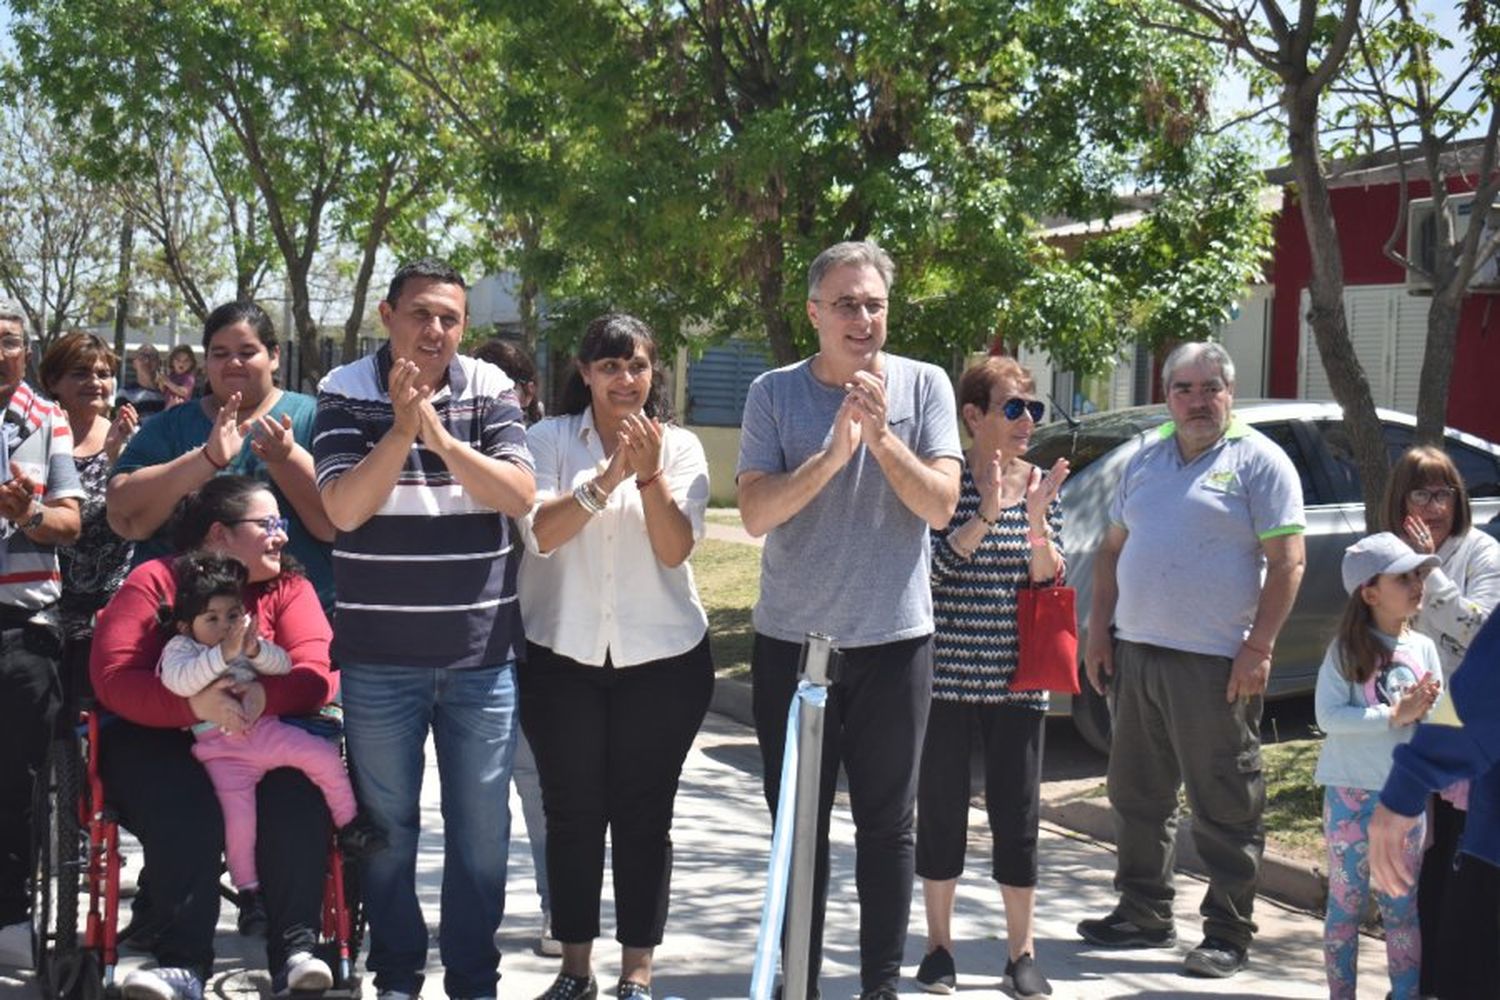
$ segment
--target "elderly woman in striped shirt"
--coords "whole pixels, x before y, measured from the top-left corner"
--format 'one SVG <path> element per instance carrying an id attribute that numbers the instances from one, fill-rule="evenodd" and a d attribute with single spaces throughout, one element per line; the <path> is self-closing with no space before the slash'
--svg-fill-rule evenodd
<path id="1" fill-rule="evenodd" d="M 1002 892 L 1009 947 L 1005 973 L 1019 997 L 1045 996 L 1052 990 L 1035 962 L 1032 923 L 1037 867 L 1039 796 L 1046 693 L 1009 690 L 1017 662 L 1017 590 L 1031 583 L 1052 580 L 1063 573 L 1058 492 L 1069 471 L 1064 458 L 1046 473 L 1021 458 L 1044 411 L 1030 373 L 1012 358 L 990 357 L 964 371 L 959 383 L 960 415 L 972 439 L 963 471 L 959 504 L 947 529 L 933 534 L 932 584 L 935 624 L 933 699 L 919 777 L 916 870 L 922 879 L 928 932 L 926 954 L 917 973 L 918 982 L 927 992 L 950 993 L 957 987 L 951 927 L 957 881 L 963 867 L 970 782 L 969 765 L 972 734 L 977 730 L 983 741 L 987 806 L 994 842 L 992 873 Z"/>

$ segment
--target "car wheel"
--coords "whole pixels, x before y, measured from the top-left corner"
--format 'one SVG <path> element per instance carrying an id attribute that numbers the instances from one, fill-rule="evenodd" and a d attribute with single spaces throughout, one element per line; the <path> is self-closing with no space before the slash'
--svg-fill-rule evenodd
<path id="1" fill-rule="evenodd" d="M 1100 753 L 1108 755 L 1112 737 L 1112 721 L 1107 699 L 1094 691 L 1082 667 L 1080 665 L 1080 693 L 1072 697 L 1071 717 L 1075 727 L 1086 744 Z"/>

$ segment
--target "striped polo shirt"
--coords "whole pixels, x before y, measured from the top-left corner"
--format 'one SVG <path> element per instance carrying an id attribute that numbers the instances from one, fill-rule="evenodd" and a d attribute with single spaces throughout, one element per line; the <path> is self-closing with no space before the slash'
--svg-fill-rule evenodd
<path id="1" fill-rule="evenodd" d="M 520 558 L 511 520 L 472 498 L 440 459 L 418 442 L 412 447 L 394 488 L 374 515 L 354 531 L 338 533 L 332 550 L 335 592 L 333 657 L 343 664 L 405 665 L 463 669 L 518 660 L 525 647 L 515 581 Z M 394 417 L 387 390 L 392 357 L 388 343 L 374 355 L 330 371 L 320 385 L 312 451 L 320 489 L 358 463 L 392 427 Z M 456 355 L 449 367 L 447 382 L 433 397 L 433 405 L 450 433 L 485 455 L 533 469 L 522 416 L 511 381 L 497 366 Z"/>
<path id="2" fill-rule="evenodd" d="M 4 479 L 10 479 L 10 465 L 15 462 L 33 481 L 43 485 L 37 500 L 80 499 L 84 496 L 72 457 L 73 441 L 68 420 L 60 408 L 41 397 L 23 381 L 13 392 L 3 415 L 3 437 L 0 441 L 0 469 L 5 469 Z M 23 531 L 8 520 L 0 519 L 0 605 L 30 610 L 39 609 L 56 602 L 61 593 L 61 576 L 55 546 L 35 544 Z"/>

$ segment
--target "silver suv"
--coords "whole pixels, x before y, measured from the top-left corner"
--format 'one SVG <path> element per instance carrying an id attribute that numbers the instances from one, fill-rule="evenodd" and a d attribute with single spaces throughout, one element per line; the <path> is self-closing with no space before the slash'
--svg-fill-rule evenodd
<path id="1" fill-rule="evenodd" d="M 1267 697 L 1276 698 L 1311 694 L 1325 647 L 1333 635 L 1345 601 L 1341 580 L 1342 550 L 1365 532 L 1359 480 L 1340 406 L 1331 402 L 1252 400 L 1235 402 L 1234 413 L 1287 450 L 1300 474 L 1308 519 L 1306 572 L 1293 611 L 1279 638 Z M 1094 414 L 1073 421 L 1051 423 L 1035 431 L 1027 459 L 1046 469 L 1059 457 L 1068 457 L 1073 471 L 1063 491 L 1064 522 L 1063 539 L 1071 584 L 1078 590 L 1080 652 L 1086 639 L 1094 552 L 1106 528 L 1110 504 L 1127 460 L 1146 441 L 1146 434 L 1170 419 L 1164 404 Z M 1500 536 L 1500 446 L 1450 428 L 1445 445 L 1470 491 L 1474 525 Z M 1079 697 L 1053 696 L 1052 711 L 1056 714 L 1070 713 L 1085 741 L 1103 752 L 1108 750 L 1111 729 L 1107 705 L 1084 680 Z M 1377 410 L 1392 460 L 1411 444 L 1416 420 L 1405 413 Z"/>

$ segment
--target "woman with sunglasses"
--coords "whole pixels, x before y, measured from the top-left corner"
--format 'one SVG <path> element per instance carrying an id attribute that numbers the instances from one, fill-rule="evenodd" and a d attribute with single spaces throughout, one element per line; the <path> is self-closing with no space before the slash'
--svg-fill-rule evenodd
<path id="1" fill-rule="evenodd" d="M 946 530 L 933 533 L 932 590 L 935 623 L 933 696 L 919 774 L 916 870 L 922 881 L 927 923 L 927 950 L 916 977 L 926 992 L 951 993 L 957 987 L 951 926 L 958 877 L 963 869 L 970 791 L 970 750 L 976 730 L 983 743 L 987 807 L 993 840 L 992 875 L 1000 886 L 1009 946 L 1005 974 L 1019 997 L 1049 995 L 1052 989 L 1036 964 L 1033 931 L 1043 727 L 1047 705 L 1045 692 L 1009 690 L 1017 662 L 1017 590 L 1062 576 L 1060 487 L 1068 474 L 1068 462 L 1061 458 L 1047 473 L 1021 459 L 1045 410 L 1029 372 L 1012 358 L 990 357 L 964 371 L 958 386 L 959 411 L 970 437 L 957 509 Z"/>
<path id="2" fill-rule="evenodd" d="M 1387 529 L 1401 536 L 1417 553 L 1437 555 L 1441 564 L 1426 578 L 1423 608 L 1410 624 L 1436 642 L 1445 677 L 1453 675 L 1484 621 L 1500 601 L 1500 542 L 1474 526 L 1463 477 L 1450 457 L 1438 447 L 1420 446 L 1408 449 L 1392 466 L 1383 507 Z M 1467 814 L 1467 782 L 1432 798 L 1431 845 L 1424 857 L 1417 896 L 1422 940 L 1421 994 L 1448 997 L 1490 996 L 1500 976 L 1500 958 L 1493 946 L 1500 934 L 1500 870 L 1458 852 Z"/>
<path id="3" fill-rule="evenodd" d="M 213 938 L 219 910 L 218 876 L 225 845 L 223 816 L 210 777 L 194 755 L 194 729 L 208 725 L 227 734 L 243 734 L 264 717 L 312 715 L 330 701 L 337 687 L 329 671 L 330 626 L 311 584 L 282 553 L 288 538 L 277 502 L 265 484 L 243 476 L 217 476 L 183 500 L 173 537 L 179 551 L 200 550 L 232 558 L 246 569 L 241 603 L 262 637 L 284 651 L 291 664 L 286 673 L 238 684 L 225 677 L 188 698 L 170 692 L 156 671 L 169 635 L 160 625 L 160 609 L 173 604 L 179 588 L 173 557 L 163 557 L 138 565 L 98 617 L 89 671 L 98 702 L 119 718 L 103 729 L 99 758 L 107 799 L 143 847 L 158 931 L 152 947 L 157 967 L 133 971 L 123 982 L 123 995 L 131 1000 L 201 1000 L 204 979 L 214 959 Z M 331 820 L 321 792 L 303 772 L 283 767 L 267 774 L 256 787 L 256 855 L 266 923 L 267 952 L 275 991 L 327 989 L 332 982 L 330 967 L 313 955 Z"/>

